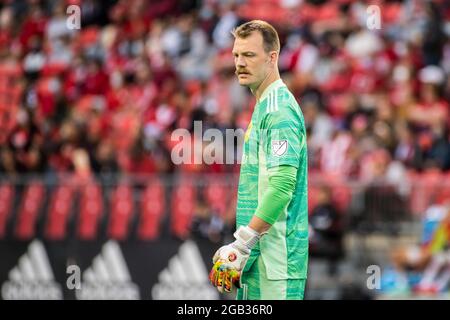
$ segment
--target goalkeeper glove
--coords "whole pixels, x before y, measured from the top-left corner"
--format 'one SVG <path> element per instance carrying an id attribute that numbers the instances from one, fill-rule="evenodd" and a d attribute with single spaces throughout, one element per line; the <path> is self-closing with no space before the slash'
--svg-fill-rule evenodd
<path id="1" fill-rule="evenodd" d="M 231 293 L 233 286 L 240 287 L 240 275 L 249 257 L 251 250 L 259 240 L 261 236 L 259 233 L 247 226 L 242 226 L 233 234 L 236 239 L 232 244 L 223 246 L 217 250 L 213 257 L 213 262 L 214 266 L 211 270 L 209 277 L 212 284 L 221 292 L 225 291 Z"/>

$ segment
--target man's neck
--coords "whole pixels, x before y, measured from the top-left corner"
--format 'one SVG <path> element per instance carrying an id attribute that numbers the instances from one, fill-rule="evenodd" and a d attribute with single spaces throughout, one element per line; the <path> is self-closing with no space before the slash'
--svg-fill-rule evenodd
<path id="1" fill-rule="evenodd" d="M 268 75 L 255 90 L 251 90 L 256 99 L 256 101 L 259 101 L 260 97 L 261 97 L 265 89 L 271 84 L 281 78 L 280 77 L 278 70 L 277 70 L 269 74 Z"/>

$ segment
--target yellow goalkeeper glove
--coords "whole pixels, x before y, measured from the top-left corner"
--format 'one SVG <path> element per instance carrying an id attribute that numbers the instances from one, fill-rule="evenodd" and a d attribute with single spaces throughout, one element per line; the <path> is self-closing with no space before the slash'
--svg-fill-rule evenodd
<path id="1" fill-rule="evenodd" d="M 254 230 L 247 226 L 241 226 L 234 234 L 235 240 L 233 243 L 223 246 L 217 250 L 213 257 L 213 266 L 210 273 L 209 278 L 212 284 L 221 292 L 231 292 L 234 287 L 240 287 L 240 275 L 250 255 L 250 251 L 259 240 L 260 238 L 260 234 Z"/>

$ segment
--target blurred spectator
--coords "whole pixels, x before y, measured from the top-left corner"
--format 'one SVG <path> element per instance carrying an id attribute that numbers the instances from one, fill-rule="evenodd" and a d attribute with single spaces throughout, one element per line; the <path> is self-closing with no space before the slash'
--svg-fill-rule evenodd
<path id="1" fill-rule="evenodd" d="M 443 291 L 447 288 L 450 278 L 450 251 L 449 253 L 450 245 L 450 205 L 444 205 L 443 212 L 444 210 L 443 216 L 436 227 L 431 240 L 428 246 L 432 256 L 423 273 L 423 277 L 415 289 L 416 293 L 427 293 L 436 294 Z"/>
<path id="2" fill-rule="evenodd" d="M 442 29 L 443 25 L 442 23 L 441 12 L 438 5 L 434 2 L 430 1 L 425 3 L 425 8 L 426 20 L 424 28 L 423 37 L 423 42 L 422 47 L 424 58 L 424 65 L 437 65 L 441 62 L 442 56 L 443 50 L 442 52 L 445 37 Z"/>
<path id="3" fill-rule="evenodd" d="M 332 135 L 333 131 L 333 124 L 331 118 L 327 113 L 323 111 L 322 106 L 320 103 L 320 97 L 317 93 L 313 93 L 304 96 L 302 100 L 302 110 L 304 115 L 306 127 L 310 130 L 310 136 L 309 147 L 316 152 L 319 151 L 320 147 L 327 141 L 329 141 Z"/>
<path id="4" fill-rule="evenodd" d="M 310 242 L 310 253 L 312 257 L 318 257 L 327 259 L 329 262 L 329 271 L 330 275 L 334 275 L 336 272 L 337 261 L 343 257 L 344 252 L 343 247 L 344 223 L 341 215 L 331 200 L 331 190 L 327 187 L 323 187 L 318 190 L 317 197 L 317 204 L 312 210 L 309 217 L 309 222 L 310 228 L 309 232 Z"/>
<path id="5" fill-rule="evenodd" d="M 215 243 L 219 243 L 223 241 L 224 233 L 226 229 L 223 219 L 215 212 L 213 212 L 210 206 L 208 206 L 203 197 L 199 197 L 197 201 L 193 219 L 191 225 L 191 234 L 196 237 L 207 239 Z"/>
<path id="6" fill-rule="evenodd" d="M 399 247 L 392 251 L 392 260 L 397 271 L 405 283 L 409 283 L 407 272 L 423 272 L 436 257 L 441 257 L 444 253 L 449 244 L 448 219 L 450 212 L 448 206 L 442 205 L 433 205 L 426 210 L 422 223 L 422 232 L 420 244 L 406 247 Z M 427 277 L 423 279 L 421 286 L 424 291 L 426 286 L 431 285 L 430 279 L 434 278 L 436 272 L 433 272 L 436 266 L 432 265 L 431 267 L 433 270 L 429 270 Z M 440 258 L 435 259 L 441 260 Z"/>
<path id="7" fill-rule="evenodd" d="M 116 155 L 115 151 L 111 142 L 107 140 L 103 140 L 97 147 L 94 154 L 92 158 L 93 160 L 92 166 L 95 173 L 104 174 L 116 174 L 119 170 L 118 164 L 116 160 Z"/>
<path id="8" fill-rule="evenodd" d="M 212 36 L 214 45 L 219 49 L 223 49 L 227 50 L 232 46 L 233 40 L 230 30 L 233 30 L 238 24 L 239 19 L 235 11 L 235 4 L 231 1 L 229 2 L 224 2 L 221 4 L 219 4 L 220 8 L 218 13 L 219 19 L 213 31 Z"/>

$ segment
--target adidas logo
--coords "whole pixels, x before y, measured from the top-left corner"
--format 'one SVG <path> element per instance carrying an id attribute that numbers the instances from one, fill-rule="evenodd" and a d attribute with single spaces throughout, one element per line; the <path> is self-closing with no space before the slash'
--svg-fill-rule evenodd
<path id="1" fill-rule="evenodd" d="M 83 281 L 80 289 L 75 292 L 77 300 L 136 300 L 140 299 L 139 289 L 131 280 L 130 274 L 120 248 L 117 242 L 111 240 L 103 245 L 101 253 L 95 257 L 90 268 L 86 269 L 83 274 Z"/>
<path id="2" fill-rule="evenodd" d="M 159 282 L 152 287 L 152 299 L 157 300 L 215 300 L 219 299 L 218 292 L 214 287 L 210 285 L 208 278 L 208 273 L 204 265 L 202 257 L 197 245 L 193 242 L 188 240 L 182 244 L 177 255 L 171 258 L 168 265 L 159 275 Z"/>
<path id="3" fill-rule="evenodd" d="M 6 300 L 61 300 L 63 296 L 61 286 L 54 281 L 54 276 L 43 244 L 38 240 L 34 240 L 29 246 L 27 252 L 18 260 L 18 265 L 9 272 L 9 280 L 4 283 L 1 290 L 2 298 Z"/>

